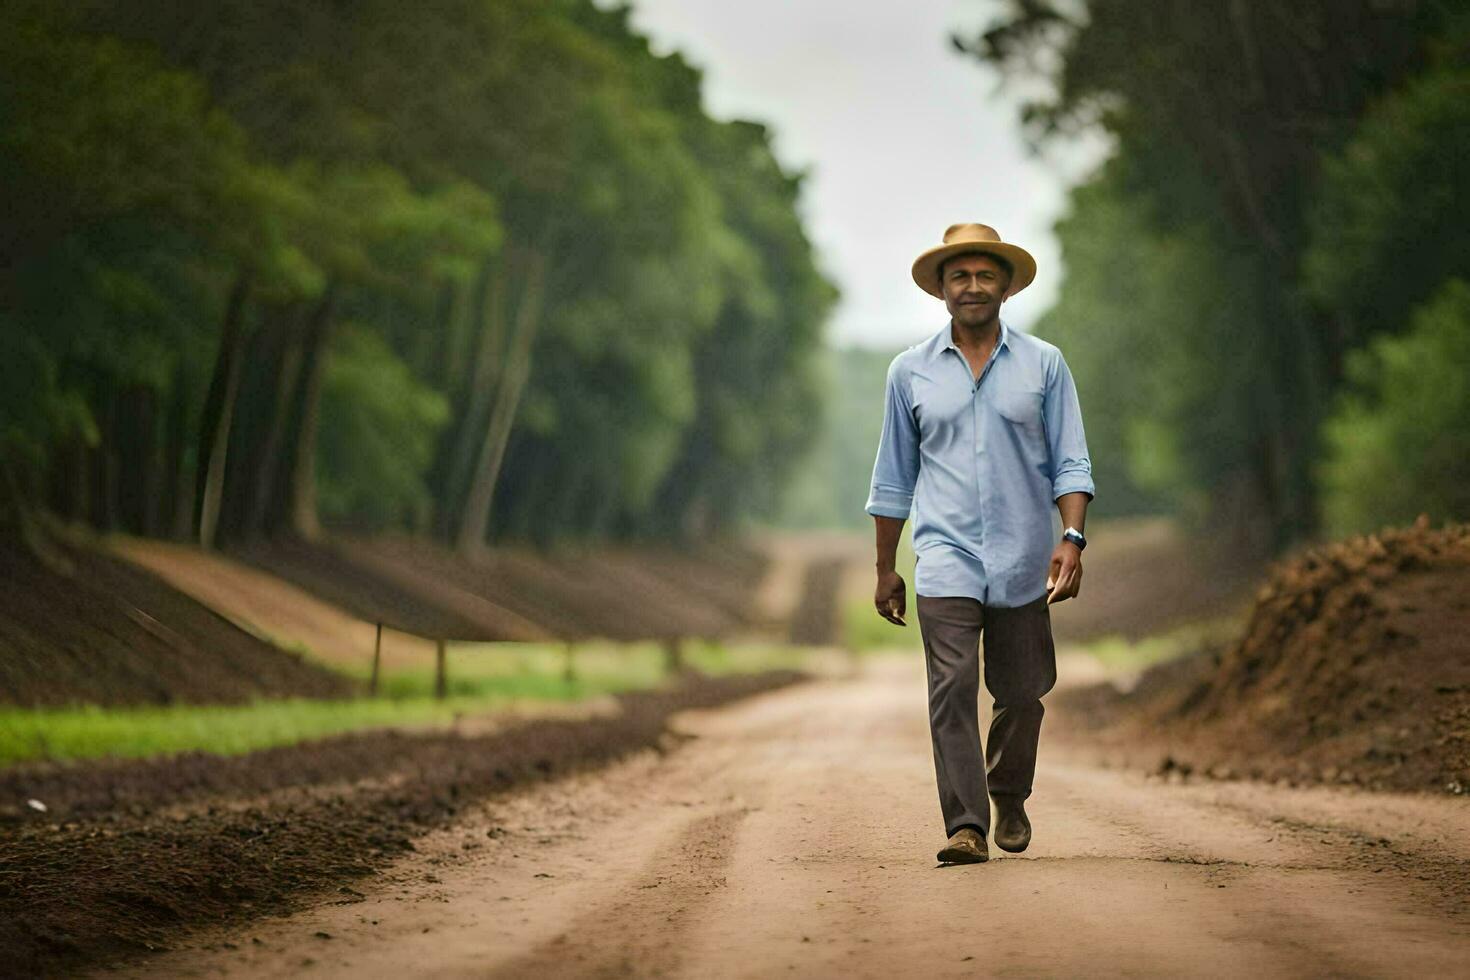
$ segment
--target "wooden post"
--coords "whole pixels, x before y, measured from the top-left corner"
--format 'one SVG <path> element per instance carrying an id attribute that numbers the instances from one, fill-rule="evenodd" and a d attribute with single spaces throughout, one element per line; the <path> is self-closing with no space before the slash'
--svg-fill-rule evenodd
<path id="1" fill-rule="evenodd" d="M 576 679 L 575 658 L 575 647 L 573 642 L 567 641 L 564 645 L 564 671 L 563 678 L 565 683 L 570 686 L 575 683 Z"/>
<path id="2" fill-rule="evenodd" d="M 436 640 L 436 661 L 435 698 L 441 700 L 447 696 L 446 655 L 446 642 L 443 638 Z"/>
<path id="3" fill-rule="evenodd" d="M 376 625 L 376 634 L 370 681 L 370 696 L 377 696 L 379 689 L 383 624 L 379 621 Z"/>
<path id="4" fill-rule="evenodd" d="M 684 668 L 683 646 L 681 637 L 672 637 L 664 639 L 665 664 L 667 673 L 674 674 L 681 672 Z"/>

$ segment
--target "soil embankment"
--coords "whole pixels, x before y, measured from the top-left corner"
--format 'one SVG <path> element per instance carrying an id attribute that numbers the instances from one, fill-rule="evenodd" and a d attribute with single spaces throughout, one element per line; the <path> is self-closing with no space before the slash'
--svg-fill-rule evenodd
<path id="1" fill-rule="evenodd" d="M 601 549 L 541 555 L 508 547 L 470 559 L 430 542 L 407 538 L 342 538 L 319 545 L 297 541 L 264 542 L 236 550 L 235 556 L 369 622 L 382 622 L 421 636 L 473 641 L 606 639 L 628 641 L 690 637 L 717 638 L 769 625 L 752 617 L 748 598 L 766 573 L 767 559 L 735 544 L 682 554 L 671 548 Z"/>
<path id="2" fill-rule="evenodd" d="M 353 690 L 350 681 L 251 635 L 147 571 L 86 546 L 56 544 L 57 551 L 71 566 L 70 573 L 43 563 L 20 545 L 0 544 L 0 686 L 0 704 L 31 706 L 74 704 L 127 705 L 242 702 L 263 696 L 342 697 Z"/>
<path id="3" fill-rule="evenodd" d="M 1106 685 L 1062 696 L 1075 730 L 1125 762 L 1184 772 L 1308 782 L 1353 783 L 1375 788 L 1470 792 L 1470 525 L 1450 525 L 1436 531 L 1423 524 L 1339 542 L 1277 564 L 1260 590 L 1243 636 L 1231 646 L 1153 668 L 1125 692 Z"/>

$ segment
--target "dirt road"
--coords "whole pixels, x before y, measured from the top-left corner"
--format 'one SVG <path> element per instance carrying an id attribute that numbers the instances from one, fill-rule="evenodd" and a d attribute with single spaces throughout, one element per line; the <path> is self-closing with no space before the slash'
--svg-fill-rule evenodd
<path id="1" fill-rule="evenodd" d="M 924 716 L 922 664 L 911 658 L 873 661 L 858 678 L 817 682 L 679 719 L 688 740 L 667 755 L 645 754 L 606 770 L 498 801 L 429 840 L 363 895 L 349 894 L 289 918 L 195 939 L 194 945 L 136 965 L 137 975 L 340 976 L 861 976 L 1062 975 L 1463 976 L 1470 961 L 1470 810 L 1463 799 L 1282 788 L 1240 783 L 1178 785 L 1088 766 L 1062 746 L 1046 742 L 1031 811 L 1037 834 L 1029 852 L 977 866 L 938 867 L 932 857 L 942 841 Z"/>

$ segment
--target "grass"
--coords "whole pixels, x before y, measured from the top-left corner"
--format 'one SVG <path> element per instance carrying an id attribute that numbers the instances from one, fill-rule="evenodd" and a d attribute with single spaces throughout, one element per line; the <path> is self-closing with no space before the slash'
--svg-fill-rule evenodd
<path id="1" fill-rule="evenodd" d="M 881 618 L 874 608 L 871 585 L 863 595 L 851 597 L 844 600 L 841 610 L 844 640 L 848 649 L 858 652 L 873 652 L 886 649 L 914 647 L 919 644 L 915 592 L 915 557 L 912 549 L 911 524 L 906 524 L 896 556 L 896 568 L 905 581 L 907 591 L 905 620 L 909 626 L 901 628 Z"/>
<path id="2" fill-rule="evenodd" d="M 1227 644 L 1239 636 L 1244 626 L 1241 616 L 1229 616 L 1190 623 L 1134 641 L 1116 635 L 1103 637 L 1071 647 L 1095 658 L 1110 671 L 1127 672 L 1142 670 L 1159 663 L 1195 653 L 1206 647 Z"/>
<path id="3" fill-rule="evenodd" d="M 193 750 L 230 755 L 366 728 L 398 725 L 447 724 L 470 707 L 481 709 L 489 706 L 482 701 L 414 699 L 323 701 L 296 699 L 262 701 L 241 705 L 193 705 L 139 708 L 105 708 L 93 706 L 52 709 L 5 709 L 0 712 L 0 766 L 39 759 L 131 758 L 171 754 Z"/>
<path id="4" fill-rule="evenodd" d="M 238 705 L 191 705 L 115 708 L 93 706 L 29 709 L 0 707 L 0 767 L 41 759 L 136 758 L 195 751 L 231 755 L 376 727 L 447 727 L 462 715 L 491 713 L 516 701 L 573 701 L 610 693 L 658 686 L 666 680 L 664 654 L 659 644 L 584 644 L 573 648 L 569 673 L 566 647 L 535 644 L 464 644 L 451 646 L 448 653 L 448 696 L 443 702 L 433 698 L 433 671 L 419 668 L 388 672 L 383 679 L 382 697 L 341 700 L 273 699 Z M 728 648 L 716 643 L 689 642 L 685 650 L 686 664 L 713 675 L 802 667 L 805 655 L 802 650 L 774 645 Z"/>

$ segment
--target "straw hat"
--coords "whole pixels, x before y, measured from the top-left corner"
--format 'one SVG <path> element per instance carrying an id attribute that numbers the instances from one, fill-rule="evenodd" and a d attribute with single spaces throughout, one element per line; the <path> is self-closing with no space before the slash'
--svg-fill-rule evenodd
<path id="1" fill-rule="evenodd" d="M 912 267 L 913 279 L 919 287 L 937 298 L 943 298 L 938 269 L 945 260 L 960 254 L 987 254 L 1005 259 L 1012 267 L 1012 278 L 1006 296 L 1016 294 L 1032 282 L 1036 273 L 1036 262 L 1028 252 L 1019 246 L 1001 241 L 997 232 L 990 226 L 978 223 L 961 223 L 950 226 L 944 233 L 942 245 L 927 250 L 917 258 Z"/>

